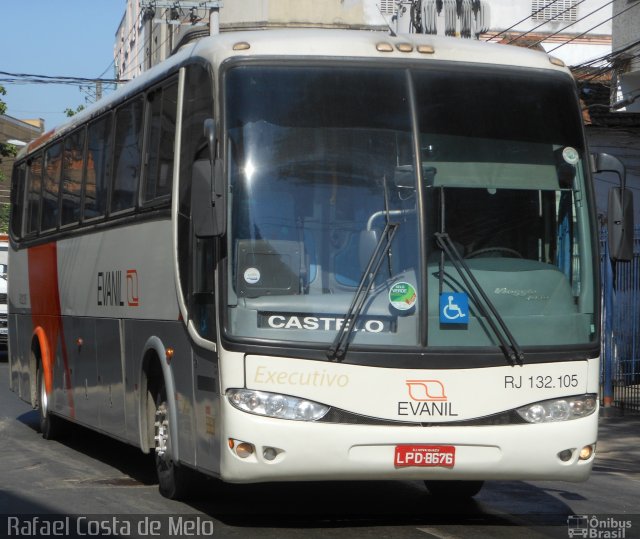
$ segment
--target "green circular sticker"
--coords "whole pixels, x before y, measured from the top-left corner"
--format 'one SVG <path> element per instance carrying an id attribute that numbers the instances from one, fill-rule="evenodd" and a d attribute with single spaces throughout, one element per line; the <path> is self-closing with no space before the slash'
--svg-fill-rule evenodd
<path id="1" fill-rule="evenodd" d="M 417 294 L 415 288 L 410 283 L 404 282 L 398 282 L 392 286 L 389 292 L 389 302 L 394 308 L 401 311 L 405 311 L 413 308 L 417 300 Z"/>

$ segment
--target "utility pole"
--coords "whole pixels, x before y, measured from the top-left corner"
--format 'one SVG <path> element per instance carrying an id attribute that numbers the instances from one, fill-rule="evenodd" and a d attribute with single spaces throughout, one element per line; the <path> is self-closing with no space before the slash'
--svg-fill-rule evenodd
<path id="1" fill-rule="evenodd" d="M 156 9 L 167 9 L 172 10 L 187 9 L 191 10 L 204 9 L 209 9 L 209 18 L 210 34 L 213 35 L 219 33 L 219 12 L 224 3 L 220 0 L 204 1 L 195 1 L 179 0 L 175 1 L 147 0 L 141 0 L 141 8 L 148 13 L 152 12 L 155 16 Z"/>
<path id="2" fill-rule="evenodd" d="M 94 103 L 98 101 L 103 97 L 104 93 L 105 87 L 102 81 L 98 80 L 95 82 L 95 86 L 80 86 L 80 90 L 85 94 L 85 102 L 90 103 Z M 109 89 L 115 89 L 115 85 L 108 84 L 107 87 Z"/>

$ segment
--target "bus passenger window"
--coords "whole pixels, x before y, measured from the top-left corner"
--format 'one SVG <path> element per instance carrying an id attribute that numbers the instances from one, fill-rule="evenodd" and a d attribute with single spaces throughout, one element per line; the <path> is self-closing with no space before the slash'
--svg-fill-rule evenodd
<path id="1" fill-rule="evenodd" d="M 171 196 L 173 169 L 175 132 L 177 103 L 177 82 L 148 95 L 148 128 L 149 138 L 147 154 L 147 164 L 143 197 L 145 203 L 156 199 Z"/>
<path id="2" fill-rule="evenodd" d="M 214 254 L 214 240 L 210 238 L 195 238 L 195 248 L 193 262 L 193 287 L 191 295 L 190 316 L 199 334 L 206 339 L 214 341 L 216 336 L 215 317 L 214 286 L 215 259 Z"/>
<path id="3" fill-rule="evenodd" d="M 66 138 L 64 144 L 62 181 L 61 179 L 62 192 L 61 227 L 73 223 L 78 223 L 80 216 L 80 200 L 84 158 L 84 150 L 85 130 L 79 130 Z"/>
<path id="4" fill-rule="evenodd" d="M 110 170 L 109 166 L 111 117 L 107 115 L 90 125 L 87 134 L 88 139 L 86 163 L 86 173 L 83 197 L 83 219 L 90 219 L 95 217 L 104 216 L 106 210 L 107 194 L 107 188 Z"/>
<path id="5" fill-rule="evenodd" d="M 62 159 L 61 144 L 58 143 L 48 149 L 45 154 L 45 163 L 42 193 L 42 208 L 41 231 L 47 231 L 56 229 L 58 224 L 59 206 L 58 199 L 60 175 L 62 163 Z"/>
<path id="6" fill-rule="evenodd" d="M 30 234 L 38 233 L 41 199 L 42 173 L 42 163 L 43 159 L 41 154 L 32 160 L 29 168 L 28 179 L 27 223 L 27 228 L 26 232 Z"/>
<path id="7" fill-rule="evenodd" d="M 14 168 L 12 179 L 11 196 L 12 205 L 11 222 L 11 229 L 12 233 L 15 238 L 21 238 L 23 233 L 22 227 L 23 219 L 22 213 L 24 208 L 24 196 L 26 169 L 25 162 Z"/>
<path id="8" fill-rule="evenodd" d="M 114 167 L 113 186 L 110 209 L 112 213 L 134 208 L 136 204 L 140 172 L 143 135 L 143 124 L 142 119 L 144 106 L 142 98 L 137 98 L 119 109 L 116 114 L 116 119 L 114 149 Z"/>

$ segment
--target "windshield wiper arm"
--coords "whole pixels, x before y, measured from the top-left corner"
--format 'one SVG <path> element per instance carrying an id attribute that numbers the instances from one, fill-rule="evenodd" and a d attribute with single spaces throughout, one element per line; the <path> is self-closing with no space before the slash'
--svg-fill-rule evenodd
<path id="1" fill-rule="evenodd" d="M 383 261 L 390 249 L 391 245 L 399 224 L 397 223 L 391 223 L 387 221 L 384 229 L 369 260 L 366 268 L 361 277 L 355 294 L 349 308 L 342 321 L 342 324 L 333 342 L 327 352 L 327 356 L 330 360 L 335 359 L 340 360 L 344 358 L 350 337 L 355 329 L 356 322 L 361 312 L 370 289 L 374 283 Z"/>
<path id="2" fill-rule="evenodd" d="M 481 313 L 486 319 L 499 342 L 505 357 L 513 363 L 517 362 L 520 364 L 524 364 L 524 353 L 502 317 L 487 295 L 454 245 L 448 234 L 444 233 L 435 233 L 435 237 L 439 247 L 444 251 L 464 282 L 467 289 Z"/>

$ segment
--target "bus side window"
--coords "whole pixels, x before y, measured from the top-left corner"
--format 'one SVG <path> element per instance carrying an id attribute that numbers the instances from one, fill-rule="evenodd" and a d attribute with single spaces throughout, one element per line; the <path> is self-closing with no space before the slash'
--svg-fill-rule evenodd
<path id="1" fill-rule="evenodd" d="M 57 143 L 46 150 L 42 192 L 42 211 L 41 228 L 42 232 L 55 230 L 58 226 L 59 208 L 59 197 L 60 176 L 62 165 L 62 143 Z"/>
<path id="2" fill-rule="evenodd" d="M 208 340 L 215 341 L 215 335 L 214 268 L 214 238 L 194 238 L 195 248 L 193 267 L 193 286 L 190 309 L 192 319 L 200 335 Z"/>
<path id="3" fill-rule="evenodd" d="M 90 219 L 105 215 L 107 200 L 107 189 L 110 172 L 110 139 L 111 119 L 110 115 L 106 115 L 89 125 L 87 135 L 86 175 L 84 179 L 83 194 L 83 219 Z"/>
<path id="4" fill-rule="evenodd" d="M 167 198 L 171 196 L 174 155 L 174 147 L 177 105 L 177 81 L 147 94 L 147 124 L 148 140 L 146 154 L 146 163 L 145 182 L 143 188 L 143 202 L 147 203 L 155 200 Z"/>
<path id="5" fill-rule="evenodd" d="M 144 105 L 142 97 L 138 97 L 118 109 L 116 115 L 113 168 L 112 189 L 110 209 L 111 213 L 133 209 L 137 202 L 138 184 L 141 170 L 143 133 L 143 117 Z"/>
<path id="6" fill-rule="evenodd" d="M 64 142 L 62 179 L 61 182 L 62 191 L 61 196 L 61 226 L 65 226 L 71 224 L 79 222 L 80 214 L 80 205 L 82 178 L 84 166 L 84 149 L 85 133 L 84 129 L 80 129 L 67 137 Z"/>
<path id="7" fill-rule="evenodd" d="M 11 214 L 11 231 L 14 238 L 18 239 L 22 237 L 23 233 L 22 226 L 23 222 L 24 200 L 24 196 L 26 173 L 26 163 L 22 163 L 14 168 L 12 177 L 11 198 L 12 205 Z"/>
<path id="8" fill-rule="evenodd" d="M 32 160 L 29 166 L 27 185 L 28 194 L 26 220 L 26 233 L 30 235 L 36 234 L 39 228 L 39 224 L 41 201 L 41 196 L 43 161 L 41 152 Z"/>
<path id="9" fill-rule="evenodd" d="M 194 163 L 199 159 L 208 158 L 207 143 L 203 130 L 204 120 L 213 117 L 213 94 L 210 72 L 202 66 L 197 64 L 186 67 L 182 119 L 180 174 L 178 213 L 178 261 L 181 292 L 189 309 L 188 315 L 203 338 L 214 340 L 216 334 L 215 323 L 215 311 L 213 301 L 213 279 L 216 263 L 212 240 L 203 240 L 195 237 L 193 231 L 191 201 L 191 185 Z"/>

